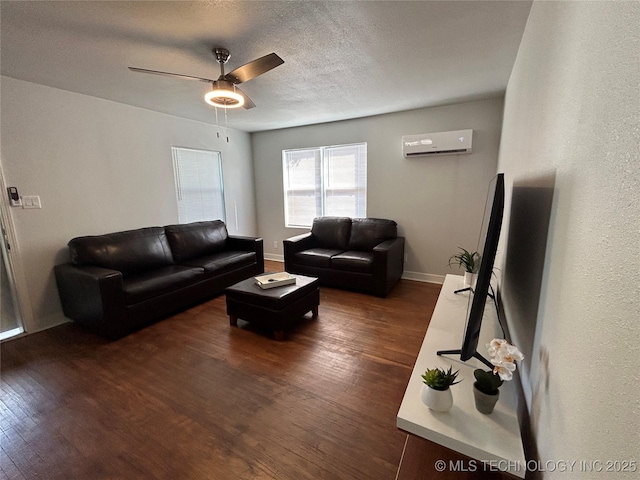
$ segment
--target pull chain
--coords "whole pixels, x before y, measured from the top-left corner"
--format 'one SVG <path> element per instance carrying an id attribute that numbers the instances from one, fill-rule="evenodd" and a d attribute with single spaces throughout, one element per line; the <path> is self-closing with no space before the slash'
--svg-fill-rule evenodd
<path id="1" fill-rule="evenodd" d="M 218 117 L 218 112 L 217 107 L 214 106 L 216 121 L 217 133 L 216 131 L 217 137 L 218 138 L 220 138 L 219 126 Z"/>
<path id="2" fill-rule="evenodd" d="M 224 112 L 225 116 L 225 128 L 228 132 L 228 123 L 227 110 L 226 108 Z M 228 144 L 229 142 L 229 138 L 227 133 L 226 140 Z M 234 87 L 235 89 L 235 86 Z"/>

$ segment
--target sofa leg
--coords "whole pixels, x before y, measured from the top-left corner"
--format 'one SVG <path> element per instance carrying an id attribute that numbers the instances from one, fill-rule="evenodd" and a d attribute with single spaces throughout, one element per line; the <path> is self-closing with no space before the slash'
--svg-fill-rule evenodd
<path id="1" fill-rule="evenodd" d="M 274 332 L 274 336 L 275 340 L 279 341 L 283 341 L 284 339 L 284 331 L 282 330 L 275 330 Z"/>
<path id="2" fill-rule="evenodd" d="M 312 318 L 316 318 L 318 315 L 318 306 L 314 306 L 316 307 L 313 307 L 311 311 L 312 311 Z"/>
<path id="3" fill-rule="evenodd" d="M 232 326 L 237 326 L 238 317 L 236 316 L 230 315 L 229 317 L 231 327 Z"/>

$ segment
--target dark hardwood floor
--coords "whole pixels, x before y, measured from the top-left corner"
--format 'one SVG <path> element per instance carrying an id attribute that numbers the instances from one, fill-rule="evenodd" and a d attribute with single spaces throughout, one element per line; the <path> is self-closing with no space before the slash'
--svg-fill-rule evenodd
<path id="1" fill-rule="evenodd" d="M 114 342 L 105 341 L 72 323 L 1 344 L 0 439 L 0 472 L 4 478 L 49 479 L 269 479 L 394 480 L 407 435 L 396 428 L 396 415 L 441 286 L 402 280 L 386 299 L 323 287 L 318 319 L 305 318 L 280 341 L 240 320 L 238 328 L 230 327 L 223 295 Z M 266 262 L 268 270 L 282 270 L 282 263 Z"/>

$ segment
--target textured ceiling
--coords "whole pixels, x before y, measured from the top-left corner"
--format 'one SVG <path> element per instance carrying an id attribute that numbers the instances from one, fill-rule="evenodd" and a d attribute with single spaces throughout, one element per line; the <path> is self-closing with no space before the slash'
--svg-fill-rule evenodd
<path id="1" fill-rule="evenodd" d="M 285 64 L 240 86 L 258 107 L 250 110 L 228 110 L 227 126 L 249 132 L 346 119 L 496 96 L 505 90 L 531 5 L 531 1 L 232 1 L 175 2 L 135 1 L 123 2 L 79 1 L 0 1 L 2 75 L 196 120 L 216 124 L 215 110 L 202 99 L 210 87 L 207 83 L 130 72 L 128 66 L 216 79 L 220 70 L 210 50 L 221 46 L 232 51 L 226 72 L 273 51 L 285 60 Z M 220 125 L 225 125 L 225 113 L 218 109 Z"/>

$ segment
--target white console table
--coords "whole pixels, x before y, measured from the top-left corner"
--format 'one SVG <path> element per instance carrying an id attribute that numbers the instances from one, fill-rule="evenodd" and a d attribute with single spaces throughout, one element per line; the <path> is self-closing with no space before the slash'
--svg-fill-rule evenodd
<path id="1" fill-rule="evenodd" d="M 461 348 L 464 332 L 469 292 L 454 294 L 454 290 L 463 288 L 463 276 L 447 275 L 440 294 L 401 404 L 397 417 L 397 424 L 399 428 L 480 461 L 485 461 L 518 477 L 524 478 L 525 470 L 525 458 L 516 409 L 514 382 L 505 382 L 500 389 L 500 398 L 492 414 L 484 415 L 476 410 L 473 396 L 474 370 L 478 368 L 488 368 L 474 358 L 462 363 L 458 355 L 437 356 L 435 351 Z M 422 403 L 420 393 L 423 383 L 421 376 L 427 368 L 439 367 L 447 369 L 451 366 L 460 373 L 458 377 L 462 382 L 451 387 L 454 401 L 452 409 L 447 413 L 434 412 Z M 486 357 L 485 345 L 493 338 L 502 338 L 502 333 L 498 324 L 494 305 L 489 301 L 486 306 L 478 348 L 479 353 Z"/>

